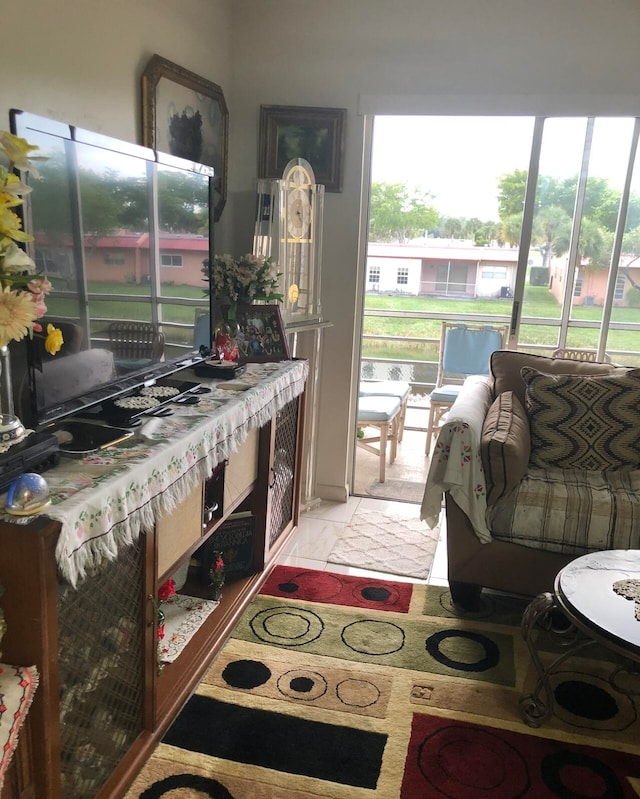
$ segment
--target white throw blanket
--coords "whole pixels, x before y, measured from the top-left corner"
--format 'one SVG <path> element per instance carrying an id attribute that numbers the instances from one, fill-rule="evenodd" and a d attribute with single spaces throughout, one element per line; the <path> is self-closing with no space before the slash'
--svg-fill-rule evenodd
<path id="1" fill-rule="evenodd" d="M 466 380 L 462 390 L 450 410 L 446 421 L 439 433 L 432 458 L 421 508 L 421 518 L 432 528 L 439 524 L 443 493 L 447 491 L 468 517 L 480 541 L 487 543 L 493 539 L 486 522 L 487 496 L 485 477 L 480 452 L 480 445 L 483 423 L 492 401 L 491 389 L 489 379 L 482 377 L 471 377 Z"/>

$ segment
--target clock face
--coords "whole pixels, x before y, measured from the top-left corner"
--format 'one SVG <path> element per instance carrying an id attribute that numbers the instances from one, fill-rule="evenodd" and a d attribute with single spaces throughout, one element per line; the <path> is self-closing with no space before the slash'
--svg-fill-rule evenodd
<path id="1" fill-rule="evenodd" d="M 288 193 L 287 200 L 287 227 L 289 235 L 295 239 L 308 239 L 311 219 L 311 213 L 309 197 L 307 192 L 303 189 L 294 189 Z"/>

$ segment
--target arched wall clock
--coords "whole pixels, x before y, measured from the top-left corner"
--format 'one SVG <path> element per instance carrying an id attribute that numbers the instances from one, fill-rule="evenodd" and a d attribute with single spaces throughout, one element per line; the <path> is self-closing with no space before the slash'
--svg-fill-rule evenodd
<path id="1" fill-rule="evenodd" d="M 288 163 L 280 180 L 263 180 L 258 182 L 258 208 L 254 241 L 254 253 L 273 257 L 281 274 L 281 290 L 284 296 L 283 305 L 284 322 L 307 321 L 321 318 L 320 286 L 322 223 L 324 200 L 324 186 L 316 184 L 312 167 L 305 159 L 297 158 Z"/>

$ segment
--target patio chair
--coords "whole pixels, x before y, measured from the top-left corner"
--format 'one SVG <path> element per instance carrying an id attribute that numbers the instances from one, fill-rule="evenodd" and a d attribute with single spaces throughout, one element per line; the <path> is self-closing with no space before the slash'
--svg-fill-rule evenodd
<path id="1" fill-rule="evenodd" d="M 147 363 L 160 361 L 163 357 L 164 345 L 164 334 L 157 329 L 152 323 L 136 321 L 118 321 L 110 324 L 108 330 L 110 349 L 113 353 L 116 364 L 119 369 L 127 371 L 139 368 Z"/>
<path id="2" fill-rule="evenodd" d="M 592 349 L 572 348 L 557 348 L 552 354 L 552 358 L 558 358 L 582 361 L 597 362 L 597 351 Z M 611 359 L 605 354 L 603 362 L 610 363 Z"/>
<path id="3" fill-rule="evenodd" d="M 399 419 L 401 410 L 401 400 L 396 396 L 358 396 L 357 423 L 358 436 L 356 442 L 358 446 L 379 457 L 379 483 L 385 483 L 387 445 L 390 441 L 389 464 L 394 462 L 397 452 Z M 365 435 L 364 428 L 373 428 L 378 430 L 378 434 Z M 374 446 L 376 442 L 378 446 Z"/>
<path id="4" fill-rule="evenodd" d="M 442 426 L 444 417 L 457 397 L 466 378 L 475 375 L 489 375 L 490 356 L 496 350 L 505 348 L 509 327 L 489 325 L 442 322 L 438 369 L 436 385 L 429 397 L 430 405 L 425 454 L 429 456 L 432 439 Z"/>
<path id="5" fill-rule="evenodd" d="M 398 443 L 402 442 L 406 417 L 408 401 L 411 390 L 411 385 L 407 382 L 392 380 L 361 380 L 359 386 L 359 397 L 389 396 L 399 398 L 401 403 L 400 412 L 400 416 L 398 422 Z"/>

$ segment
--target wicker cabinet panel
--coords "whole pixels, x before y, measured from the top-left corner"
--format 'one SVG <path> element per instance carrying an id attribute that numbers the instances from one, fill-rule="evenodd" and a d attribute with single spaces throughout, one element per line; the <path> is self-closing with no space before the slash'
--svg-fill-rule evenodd
<path id="1" fill-rule="evenodd" d="M 61 772 L 62 795 L 71 799 L 92 799 L 143 729 L 144 687 L 144 621 L 143 617 L 144 565 L 143 536 L 136 543 L 120 551 L 117 559 L 105 564 L 80 583 L 77 590 L 61 582 L 58 592 L 58 654 L 60 689 Z"/>
<path id="2" fill-rule="evenodd" d="M 297 438 L 299 405 L 298 400 L 291 400 L 281 411 L 276 414 L 272 472 L 270 490 L 269 547 L 271 549 L 292 521 L 295 513 Z"/>

